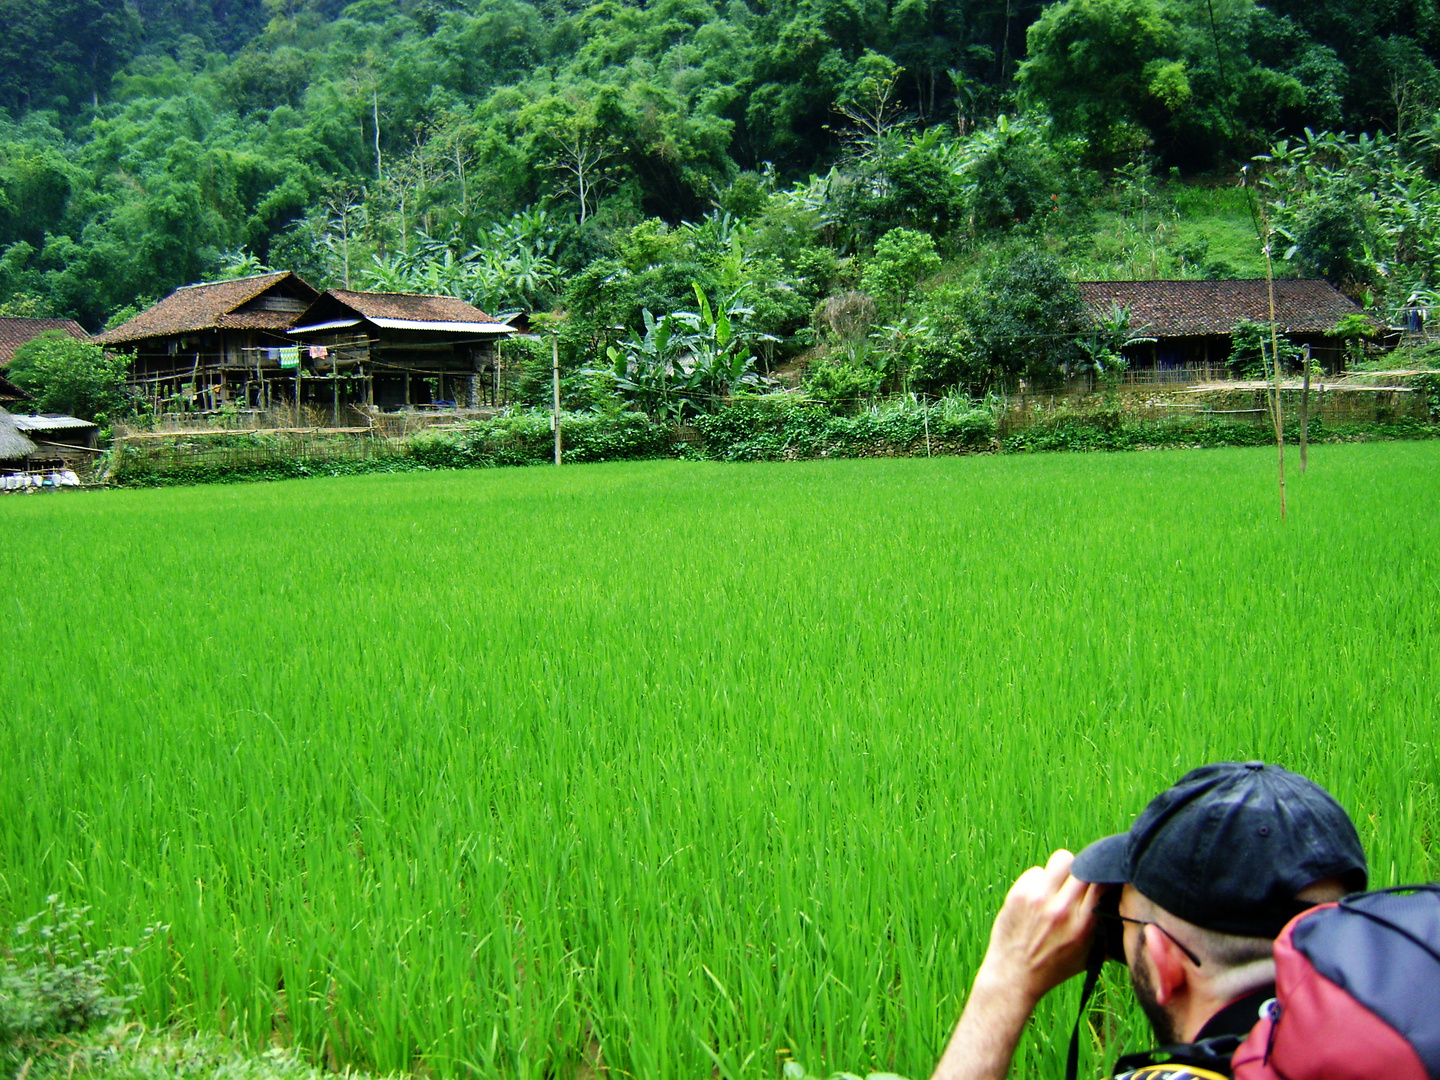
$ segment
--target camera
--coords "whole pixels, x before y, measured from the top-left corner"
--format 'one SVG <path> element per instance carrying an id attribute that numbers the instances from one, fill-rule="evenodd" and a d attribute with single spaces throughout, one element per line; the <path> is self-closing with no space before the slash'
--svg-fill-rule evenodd
<path id="1" fill-rule="evenodd" d="M 1122 890 L 1116 886 L 1105 890 L 1100 897 L 1095 909 L 1098 917 L 1096 931 L 1099 942 L 1103 944 L 1103 950 L 1106 959 L 1125 965 L 1127 961 L 1124 944 L 1124 924 L 1119 917 L 1119 906 Z"/>

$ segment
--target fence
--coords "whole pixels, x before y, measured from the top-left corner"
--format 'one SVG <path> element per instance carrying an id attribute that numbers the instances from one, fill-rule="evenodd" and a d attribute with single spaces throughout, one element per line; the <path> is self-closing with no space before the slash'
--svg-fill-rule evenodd
<path id="1" fill-rule="evenodd" d="M 1182 367 L 1126 370 L 1120 374 L 1120 385 L 1127 388 L 1179 385 L 1225 381 L 1231 379 L 1233 374 L 1221 363 Z M 1092 390 L 1094 387 L 1094 375 L 1090 376 Z"/>
<path id="2" fill-rule="evenodd" d="M 407 454 L 402 439 L 373 434 L 366 429 L 269 430 L 249 432 L 239 431 L 135 434 L 117 437 L 106 470 L 106 479 L 122 483 L 131 479 L 191 476 L 202 473 L 243 475 L 277 467 L 293 469 L 366 461 L 378 458 L 400 458 Z"/>
<path id="3" fill-rule="evenodd" d="M 386 414 L 349 406 L 342 407 L 337 423 L 330 409 L 303 407 L 298 414 L 292 406 L 263 410 L 237 410 L 228 414 L 216 414 L 203 418 L 166 414 L 143 420 L 117 421 L 113 429 L 115 438 L 201 436 L 227 433 L 318 432 L 362 432 L 388 436 L 402 436 L 420 430 L 461 420 L 486 418 L 501 411 L 492 407 L 465 409 L 421 407 Z"/>
<path id="4" fill-rule="evenodd" d="M 1109 406 L 1121 412 L 1126 420 L 1270 425 L 1269 387 L 1259 382 L 1218 387 L 1195 387 L 1147 395 L 1131 391 L 1118 395 Z M 1426 396 L 1406 387 L 1372 387 L 1318 382 L 1310 389 L 1308 409 L 1311 422 L 1336 426 L 1429 419 L 1429 406 Z M 1065 415 L 1085 415 L 1105 406 L 1105 399 L 1099 395 L 1073 391 L 1048 394 L 1010 395 L 1001 422 L 1002 434 L 1014 433 Z M 1292 383 L 1282 387 L 1282 409 L 1287 417 L 1299 417 L 1304 390 Z"/>

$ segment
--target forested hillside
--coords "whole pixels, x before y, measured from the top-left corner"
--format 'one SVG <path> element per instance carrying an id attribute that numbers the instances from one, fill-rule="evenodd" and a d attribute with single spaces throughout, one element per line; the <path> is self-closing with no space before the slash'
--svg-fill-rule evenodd
<path id="1" fill-rule="evenodd" d="M 569 309 L 572 342 L 642 327 L 642 314 L 695 306 L 694 289 L 749 310 L 750 327 L 783 355 L 884 326 L 901 338 L 934 307 L 924 333 L 983 340 L 997 290 L 1040 287 L 1055 274 L 1222 276 L 1258 268 L 1251 200 L 1236 186 L 1241 164 L 1289 137 L 1282 159 L 1262 165 L 1288 273 L 1322 273 L 1366 301 L 1394 304 L 1432 283 L 1432 175 L 1440 158 L 1440 12 L 1433 0 L 1068 0 L 1048 5 L 1011 0 L 605 0 L 589 5 L 552 0 L 59 0 L 48 4 L 0 0 L 0 302 L 8 313 L 74 316 L 92 328 L 182 283 L 274 265 L 298 270 L 316 283 L 456 292 L 489 309 Z"/>

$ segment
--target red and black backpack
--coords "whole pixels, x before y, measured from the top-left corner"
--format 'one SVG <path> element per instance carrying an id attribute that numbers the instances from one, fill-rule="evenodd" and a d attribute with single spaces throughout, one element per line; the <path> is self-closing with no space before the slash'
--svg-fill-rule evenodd
<path id="1" fill-rule="evenodd" d="M 1358 894 L 1299 915 L 1286 926 L 1275 942 L 1276 999 L 1230 1061 L 1235 1080 L 1440 1080 L 1440 885 L 1423 885 Z"/>

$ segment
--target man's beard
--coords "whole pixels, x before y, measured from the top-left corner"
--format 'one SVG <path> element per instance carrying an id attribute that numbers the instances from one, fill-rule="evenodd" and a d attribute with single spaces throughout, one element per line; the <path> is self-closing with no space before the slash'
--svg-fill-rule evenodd
<path id="1" fill-rule="evenodd" d="M 1142 964 L 1133 964 L 1130 968 L 1133 991 L 1153 1030 L 1158 1046 L 1174 1045 L 1178 1040 L 1173 1020 L 1156 999 L 1154 987 L 1147 967 Z"/>

